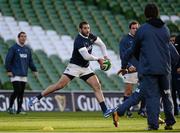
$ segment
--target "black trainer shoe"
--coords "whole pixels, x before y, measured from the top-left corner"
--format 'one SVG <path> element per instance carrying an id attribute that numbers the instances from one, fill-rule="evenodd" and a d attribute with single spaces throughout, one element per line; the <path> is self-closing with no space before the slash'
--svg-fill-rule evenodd
<path id="1" fill-rule="evenodd" d="M 171 125 L 165 125 L 164 129 L 167 130 L 173 130 L 173 126 Z"/>
<path id="2" fill-rule="evenodd" d="M 126 115 L 128 118 L 132 118 L 132 112 L 131 111 L 127 111 L 126 114 Z"/>
<path id="3" fill-rule="evenodd" d="M 23 111 L 17 111 L 16 114 L 26 115 L 27 113 Z"/>
<path id="4" fill-rule="evenodd" d="M 149 131 L 158 130 L 158 128 L 153 127 L 149 125 L 148 126 L 147 130 Z"/>
<path id="5" fill-rule="evenodd" d="M 15 114 L 14 109 L 10 108 L 8 108 L 7 111 L 9 114 Z"/>

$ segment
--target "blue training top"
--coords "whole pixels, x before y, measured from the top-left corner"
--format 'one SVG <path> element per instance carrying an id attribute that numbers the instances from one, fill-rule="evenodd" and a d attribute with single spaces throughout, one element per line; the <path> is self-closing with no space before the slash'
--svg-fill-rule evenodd
<path id="1" fill-rule="evenodd" d="M 23 47 L 17 44 L 14 44 L 9 50 L 6 57 L 5 61 L 5 65 L 6 69 L 8 72 L 12 72 L 13 74 L 13 76 L 27 76 L 28 72 L 28 68 L 29 66 L 32 71 L 37 71 L 37 70 L 33 62 L 32 57 L 31 51 L 29 47 L 25 46 L 23 46 Z"/>
<path id="2" fill-rule="evenodd" d="M 89 54 L 93 53 L 92 52 L 93 43 L 96 41 L 97 37 L 91 33 L 90 34 L 87 38 L 79 34 L 78 34 L 76 38 L 75 38 L 73 51 L 71 59 L 70 58 L 70 63 L 75 64 L 82 67 L 88 67 L 89 65 L 89 61 L 85 60 L 81 55 L 79 52 L 79 49 L 85 47 L 87 48 Z"/>
<path id="3" fill-rule="evenodd" d="M 124 36 L 120 42 L 119 45 L 119 50 L 120 58 L 122 61 L 125 55 L 127 50 L 133 46 L 134 42 L 134 37 L 128 34 L 129 35 Z M 130 67 L 132 65 L 136 67 L 137 68 L 138 67 L 138 63 L 137 59 L 133 56 L 132 56 L 128 63 L 128 67 Z"/>

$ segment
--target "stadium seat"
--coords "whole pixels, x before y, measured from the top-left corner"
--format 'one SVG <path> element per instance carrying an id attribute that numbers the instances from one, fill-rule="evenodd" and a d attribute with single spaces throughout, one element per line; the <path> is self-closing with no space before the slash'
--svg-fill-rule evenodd
<path id="1" fill-rule="evenodd" d="M 109 91 L 112 90 L 116 89 L 117 86 L 113 83 L 113 82 L 105 73 L 100 70 L 98 70 L 94 73 L 96 73 L 99 79 L 101 84 L 102 84 L 102 90 L 108 91 L 109 89 Z"/>
<path id="2" fill-rule="evenodd" d="M 1 42 L 0 45 L 0 55 L 3 61 L 4 64 L 5 62 L 5 60 L 6 54 L 8 50 L 8 48 L 4 42 Z"/>
<path id="3" fill-rule="evenodd" d="M 16 19 L 23 21 L 26 21 L 26 18 L 20 4 L 20 1 L 18 0 L 11 0 L 13 1 L 9 1 L 10 8 L 11 8 Z"/>
<path id="4" fill-rule="evenodd" d="M 28 75 L 28 85 L 30 86 L 31 90 L 42 90 L 43 89 L 41 85 L 38 81 L 38 79 L 31 73 L 33 72 L 29 72 Z"/>
<path id="5" fill-rule="evenodd" d="M 13 13 L 10 7 L 10 5 L 9 5 L 7 0 L 1 0 L 0 3 L 0 8 L 1 10 L 0 11 L 4 14 L 2 15 L 9 16 L 13 16 Z"/>
<path id="6" fill-rule="evenodd" d="M 11 89 L 12 89 L 12 85 L 9 78 L 6 73 L 6 71 L 4 67 L 5 66 L 1 64 L 0 67 L 0 75 L 1 73 L 0 80 L 0 84 L 2 84 L 2 89 L 3 89 L 7 90 L 8 88 L 8 90 Z"/>
<path id="7" fill-rule="evenodd" d="M 65 65 L 58 56 L 54 55 L 53 55 L 49 57 L 51 61 L 55 67 L 58 72 L 59 76 L 64 72 L 66 66 Z"/>
<path id="8" fill-rule="evenodd" d="M 113 90 L 115 90 L 121 92 L 119 91 L 124 91 L 124 83 L 122 79 L 123 78 L 117 75 L 113 75 L 115 74 L 111 75 L 110 77 L 114 82 L 117 86 L 118 87 Z"/>

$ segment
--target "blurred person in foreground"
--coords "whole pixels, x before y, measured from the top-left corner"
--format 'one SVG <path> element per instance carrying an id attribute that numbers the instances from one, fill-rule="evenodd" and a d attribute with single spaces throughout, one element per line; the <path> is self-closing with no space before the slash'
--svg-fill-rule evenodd
<path id="1" fill-rule="evenodd" d="M 172 81 L 171 79 L 172 83 L 172 96 L 174 107 L 174 115 L 176 115 L 176 117 L 179 113 L 179 106 L 177 101 L 178 97 L 180 100 L 180 68 L 178 68 L 178 65 L 176 65 L 172 67 Z M 179 54 L 180 52 L 180 35 L 176 37 L 175 35 L 172 35 L 170 39 L 170 44 L 174 46 L 176 49 Z"/>
<path id="2" fill-rule="evenodd" d="M 126 101 L 132 93 L 133 89 L 134 86 L 138 84 L 138 79 L 136 67 L 138 67 L 138 63 L 137 59 L 133 56 L 128 63 L 128 65 L 129 73 L 122 75 L 123 80 L 125 84 L 124 97 L 124 101 Z M 129 33 L 121 39 L 119 46 L 119 49 L 120 59 L 123 60 L 124 56 L 125 55 L 127 50 L 133 45 L 134 41 L 134 37 L 138 28 L 139 28 L 139 23 L 136 21 L 131 21 L 129 25 Z M 146 117 L 145 106 L 145 102 L 143 99 L 141 102 L 140 108 L 138 112 L 138 114 L 144 117 Z M 129 108 L 126 113 L 126 114 L 128 118 L 132 117 L 132 113 L 130 109 L 131 108 Z M 120 74 L 118 71 L 118 75 Z"/>
<path id="3" fill-rule="evenodd" d="M 144 24 L 137 30 L 134 41 L 134 45 L 127 51 L 122 63 L 122 72 L 126 71 L 126 69 L 129 59 L 134 55 L 137 59 L 139 61 L 138 70 L 139 85 L 135 92 L 128 100 L 114 108 L 113 118 L 114 122 L 118 122 L 118 116 L 123 115 L 125 108 L 132 104 L 136 104 L 139 99 L 145 98 L 146 104 L 148 130 L 158 130 L 159 126 L 159 122 L 158 122 L 160 111 L 160 98 L 162 97 L 163 104 L 164 108 L 165 118 L 165 125 L 164 130 L 172 130 L 173 126 L 176 122 L 175 120 L 172 101 L 170 80 L 171 78 L 171 55 L 169 42 L 170 36 L 169 30 L 162 20 L 158 18 L 159 11 L 155 4 L 147 4 L 144 11 L 145 16 L 147 19 L 146 23 Z"/>

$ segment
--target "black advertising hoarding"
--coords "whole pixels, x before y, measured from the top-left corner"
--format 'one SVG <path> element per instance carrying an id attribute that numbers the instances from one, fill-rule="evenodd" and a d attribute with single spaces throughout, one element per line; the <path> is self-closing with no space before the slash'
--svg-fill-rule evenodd
<path id="1" fill-rule="evenodd" d="M 99 111 L 101 110 L 98 102 L 97 101 L 93 92 L 57 92 L 49 95 L 41 99 L 39 103 L 37 103 L 31 107 L 28 106 L 28 103 L 30 99 L 30 97 L 36 96 L 39 92 L 25 92 L 23 102 L 22 109 L 25 111 L 61 111 L 59 112 L 68 111 Z M 106 105 L 110 108 L 116 107 L 118 104 L 123 102 L 123 93 L 117 92 L 104 92 L 105 99 Z M 6 111 L 9 106 L 9 97 L 11 93 L 12 92 L 0 92 L 0 111 Z M 16 101 L 14 107 L 16 110 L 17 106 L 17 102 Z"/>
<path id="2" fill-rule="evenodd" d="M 45 112 L 57 111 L 62 112 L 67 111 L 65 112 L 72 111 L 99 111 L 101 110 L 98 102 L 97 101 L 93 92 L 57 92 L 49 95 L 41 99 L 39 103 L 37 103 L 31 107 L 28 106 L 28 103 L 30 99 L 30 97 L 36 96 L 39 92 L 25 92 L 23 102 L 22 109 L 25 111 L 47 111 Z M 110 108 L 113 108 L 117 106 L 118 104 L 123 102 L 123 93 L 121 92 L 104 92 L 105 100 L 106 105 Z M 9 106 L 9 97 L 12 92 L 7 92 L 3 91 L 2 93 L 0 90 L 0 112 L 7 111 L 7 109 Z M 137 106 L 133 106 L 133 110 L 136 111 L 140 108 Z M 16 110 L 17 106 L 17 102 L 15 101 L 14 109 L 15 108 Z M 161 110 L 162 112 L 162 107 Z"/>
<path id="3" fill-rule="evenodd" d="M 25 92 L 24 96 L 23 101 L 22 109 L 25 111 L 62 111 L 73 111 L 72 98 L 71 93 L 63 93 L 65 92 L 58 93 L 54 93 L 47 96 L 41 99 L 40 102 L 35 104 L 34 106 L 30 107 L 29 108 L 28 103 L 30 99 L 30 97 L 32 97 L 38 94 L 37 92 Z M 0 111 L 6 111 L 9 106 L 9 97 L 11 93 L 9 92 L 0 92 Z M 15 102 L 14 108 L 17 108 L 17 102 Z"/>
<path id="4" fill-rule="evenodd" d="M 74 100 L 75 104 L 74 102 L 75 111 L 99 111 L 101 110 L 98 102 L 97 101 L 93 92 L 89 93 L 81 92 L 77 92 L 73 94 Z M 111 108 L 116 107 L 118 104 L 123 102 L 123 95 L 124 94 L 120 93 L 114 92 L 116 93 L 104 93 L 105 98 L 105 102 L 108 107 Z"/>

